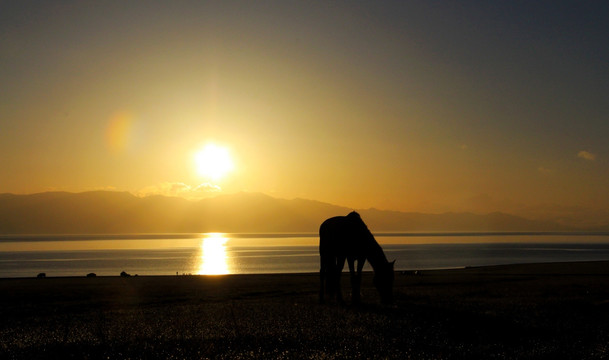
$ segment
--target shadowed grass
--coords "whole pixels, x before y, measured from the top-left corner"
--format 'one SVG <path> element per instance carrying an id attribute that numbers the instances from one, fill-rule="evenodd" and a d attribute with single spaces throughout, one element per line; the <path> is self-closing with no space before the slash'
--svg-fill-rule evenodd
<path id="1" fill-rule="evenodd" d="M 16 279 L 0 279 L 0 314 L 3 320 L 0 326 L 0 359 L 53 358 L 105 359 L 110 358 L 155 359 L 209 358 L 232 359 L 266 358 L 305 359 L 370 358 L 569 358 L 603 358 L 609 355 L 609 264 L 598 263 L 527 265 L 423 272 L 418 275 L 396 275 L 395 306 L 381 306 L 371 283 L 371 273 L 364 276 L 362 292 L 363 305 L 356 307 L 317 304 L 318 276 L 314 274 L 280 275 L 200 276 Z"/>

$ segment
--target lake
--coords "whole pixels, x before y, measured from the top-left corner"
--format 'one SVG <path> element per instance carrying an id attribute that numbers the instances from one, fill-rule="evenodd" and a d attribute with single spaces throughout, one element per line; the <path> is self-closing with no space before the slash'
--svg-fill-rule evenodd
<path id="1" fill-rule="evenodd" d="M 100 276 L 117 276 L 122 270 L 133 275 L 218 274 L 297 273 L 317 272 L 319 268 L 318 241 L 317 234 L 149 234 L 127 235 L 62 235 L 0 236 L 0 277 L 32 277 L 42 272 L 50 276 L 83 276 L 92 272 Z M 412 270 L 458 268 L 472 266 L 527 263 L 609 260 L 609 233 L 596 234 L 486 233 L 435 233 L 417 234 L 396 233 L 374 235 L 383 248 L 389 261 L 396 259 L 396 270 Z M 372 270 L 367 264 L 364 270 Z"/>

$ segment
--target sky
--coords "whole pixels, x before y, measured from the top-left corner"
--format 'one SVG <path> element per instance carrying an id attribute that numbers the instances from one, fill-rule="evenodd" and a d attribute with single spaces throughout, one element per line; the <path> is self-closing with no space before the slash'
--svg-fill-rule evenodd
<path id="1" fill-rule="evenodd" d="M 24 194 L 48 191 L 118 190 L 140 195 L 159 194 L 197 198 L 248 191 L 284 198 L 305 198 L 351 207 L 427 212 L 468 211 L 475 212 L 574 209 L 581 211 L 607 211 L 609 207 L 609 46 L 609 3 L 603 1 L 418 1 L 391 2 L 241 1 L 83 1 L 0 1 L 0 193 Z M 196 153 L 211 143 L 231 154 L 230 172 L 220 178 L 205 177 L 195 163 Z"/>

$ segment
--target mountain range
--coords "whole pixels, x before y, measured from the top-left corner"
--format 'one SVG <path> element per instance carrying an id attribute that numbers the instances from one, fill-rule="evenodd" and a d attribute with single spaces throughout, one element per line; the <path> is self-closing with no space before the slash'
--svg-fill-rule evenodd
<path id="1" fill-rule="evenodd" d="M 0 234 L 99 234 L 226 232 L 252 233 L 263 232 L 317 232 L 320 224 L 328 217 L 347 214 L 354 209 L 306 199 L 281 199 L 258 193 L 240 193 L 220 196 L 194 201 L 176 197 L 157 196 L 139 197 L 127 192 L 96 191 L 83 193 L 49 192 L 25 195 L 0 194 Z M 536 232 L 569 231 L 606 231 L 607 229 L 581 229 L 549 221 L 532 220 L 500 212 L 485 214 L 461 213 L 427 214 L 411 212 L 388 211 L 373 209 L 356 209 L 373 232 Z"/>

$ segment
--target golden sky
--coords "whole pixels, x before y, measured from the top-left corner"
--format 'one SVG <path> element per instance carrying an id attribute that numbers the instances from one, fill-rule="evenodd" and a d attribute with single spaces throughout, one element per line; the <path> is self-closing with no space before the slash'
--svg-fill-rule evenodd
<path id="1" fill-rule="evenodd" d="M 78 1 L 44 2 L 15 1 L 0 3 L 0 192 L 29 193 L 53 190 L 72 191 L 111 189 L 143 195 L 157 193 L 195 198 L 242 191 L 259 192 L 282 198 L 307 198 L 351 207 L 430 212 L 507 210 L 528 207 L 576 206 L 607 210 L 609 203 L 609 66 L 608 24 L 609 6 L 604 2 L 543 1 L 539 2 L 408 2 L 388 3 L 249 1 L 210 2 L 198 1 Z M 222 178 L 210 179 L 197 170 L 195 154 L 210 142 L 225 148 L 232 160 L 232 170 Z"/>

